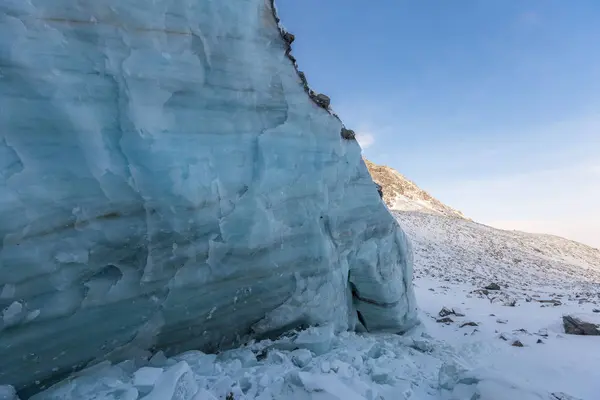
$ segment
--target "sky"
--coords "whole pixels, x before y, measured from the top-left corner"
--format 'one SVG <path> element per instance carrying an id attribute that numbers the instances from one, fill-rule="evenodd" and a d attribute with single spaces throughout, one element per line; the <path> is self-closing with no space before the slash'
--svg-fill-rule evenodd
<path id="1" fill-rule="evenodd" d="M 479 0 L 450 1 L 442 0 L 278 0 L 276 4 L 284 27 L 297 37 L 291 48 L 312 89 L 332 97 L 332 107 L 348 127 L 357 131 L 365 156 L 372 161 L 395 168 L 437 198 L 477 221 L 500 228 L 555 234 L 600 248 L 600 0 L 522 0 L 493 1 Z"/>

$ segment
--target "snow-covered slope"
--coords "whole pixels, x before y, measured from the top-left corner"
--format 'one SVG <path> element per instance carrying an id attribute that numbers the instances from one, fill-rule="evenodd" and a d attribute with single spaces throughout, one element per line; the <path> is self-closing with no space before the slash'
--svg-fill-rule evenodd
<path id="1" fill-rule="evenodd" d="M 515 290 L 537 285 L 550 286 L 571 291 L 574 295 L 578 292 L 591 290 L 600 283 L 600 250 L 556 236 L 524 233 L 517 231 L 506 231 L 493 228 L 464 219 L 451 218 L 426 213 L 394 211 L 394 213 L 406 231 L 412 242 L 415 256 L 416 273 L 420 275 L 431 275 L 454 281 L 469 281 L 478 285 L 492 281 L 506 284 Z"/>
<path id="2" fill-rule="evenodd" d="M 583 336 L 566 335 L 562 323 L 562 315 L 583 313 L 591 321 L 600 313 L 600 250 L 554 236 L 499 230 L 464 219 L 420 212 L 394 211 L 395 215 L 403 226 L 412 242 L 415 258 L 415 286 L 423 323 L 430 335 L 451 345 L 456 355 L 473 370 L 482 372 L 496 382 L 511 382 L 509 386 L 522 385 L 537 394 L 513 393 L 506 387 L 496 389 L 496 393 L 510 399 L 573 399 L 596 400 L 600 391 L 597 369 L 600 359 L 600 336 Z M 541 395 L 545 391 L 556 393 L 548 397 Z M 447 315 L 441 310 L 445 307 L 453 312 Z M 562 391 L 576 397 L 565 396 Z"/>
<path id="3" fill-rule="evenodd" d="M 462 213 L 444 204 L 419 187 L 394 169 L 386 166 L 381 166 L 365 159 L 365 162 L 374 181 L 382 187 L 384 201 L 389 208 L 393 210 L 418 211 L 426 212 L 461 218 L 465 218 Z"/>
<path id="4" fill-rule="evenodd" d="M 328 108 L 328 99 L 311 92 L 289 53 L 292 36 L 280 30 L 270 0 L 102 0 L 0 1 L 0 358 L 0 383 L 14 384 L 29 394 L 83 366 L 105 359 L 120 360 L 161 348 L 169 355 L 189 349 L 217 350 L 253 337 L 266 337 L 305 324 L 331 324 L 337 331 L 356 328 L 359 319 L 372 330 L 404 331 L 416 322 L 410 255 L 404 234 L 381 201 L 361 157 L 359 147 Z"/>

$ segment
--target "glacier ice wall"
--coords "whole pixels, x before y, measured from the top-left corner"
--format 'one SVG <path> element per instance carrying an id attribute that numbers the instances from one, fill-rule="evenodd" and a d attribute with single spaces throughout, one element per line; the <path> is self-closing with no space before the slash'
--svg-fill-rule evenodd
<path id="1" fill-rule="evenodd" d="M 362 160 L 358 143 L 340 138 L 341 122 L 309 98 L 287 52 L 269 0 L 4 0 L 0 5 L 0 382 L 32 392 L 90 363 L 142 356 L 159 348 L 170 354 L 193 348 L 213 351 L 252 337 L 264 337 L 305 324 L 332 324 L 337 330 L 354 329 L 359 320 L 370 330 L 403 331 L 413 325 L 416 317 L 412 282 L 412 257 L 406 237 L 384 206 Z"/>

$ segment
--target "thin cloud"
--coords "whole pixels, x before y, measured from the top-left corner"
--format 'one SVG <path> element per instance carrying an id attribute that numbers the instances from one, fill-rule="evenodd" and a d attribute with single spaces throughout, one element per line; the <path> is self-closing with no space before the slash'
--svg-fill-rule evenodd
<path id="1" fill-rule="evenodd" d="M 365 149 L 369 147 L 375 142 L 375 138 L 372 134 L 364 132 L 360 132 L 356 134 L 356 138 L 361 148 Z"/>

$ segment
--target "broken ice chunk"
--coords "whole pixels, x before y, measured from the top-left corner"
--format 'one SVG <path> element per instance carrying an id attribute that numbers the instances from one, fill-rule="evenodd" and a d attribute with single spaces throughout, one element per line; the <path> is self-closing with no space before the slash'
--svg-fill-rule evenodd
<path id="1" fill-rule="evenodd" d="M 164 372 L 156 380 L 153 389 L 148 395 L 143 397 L 144 400 L 192 400 L 194 396 L 199 390 L 192 371 L 189 366 L 185 361 L 181 361 Z"/>
<path id="2" fill-rule="evenodd" d="M 331 349 L 334 336 L 334 331 L 333 326 L 329 325 L 321 327 L 312 327 L 299 333 L 294 342 L 298 347 L 307 349 L 318 355 L 324 354 Z"/>
<path id="3" fill-rule="evenodd" d="M 153 388 L 158 379 L 163 373 L 163 368 L 147 367 L 143 367 L 134 373 L 133 383 L 136 387 L 140 393 L 145 394 L 149 393 Z"/>

